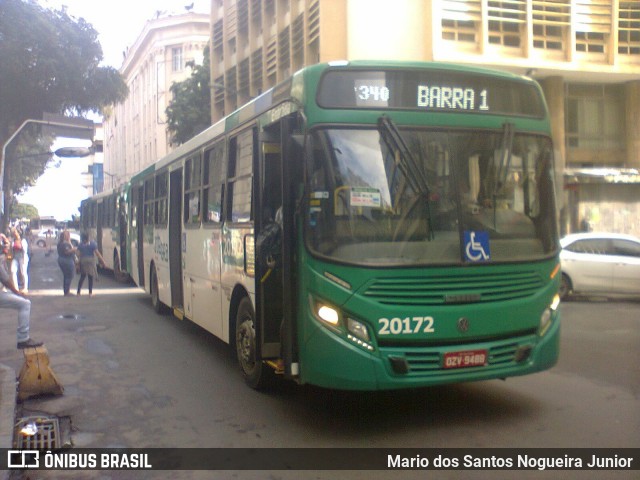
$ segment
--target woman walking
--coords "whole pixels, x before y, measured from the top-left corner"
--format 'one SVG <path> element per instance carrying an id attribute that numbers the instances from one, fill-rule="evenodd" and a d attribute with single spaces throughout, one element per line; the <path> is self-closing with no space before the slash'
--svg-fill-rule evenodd
<path id="1" fill-rule="evenodd" d="M 58 257 L 58 263 L 63 275 L 63 289 L 65 297 L 74 295 L 70 291 L 71 284 L 75 270 L 75 266 L 76 250 L 73 246 L 70 240 L 70 232 L 66 230 L 61 233 L 57 247 Z"/>
<path id="2" fill-rule="evenodd" d="M 85 277 L 88 277 L 88 284 L 89 296 L 92 296 L 93 285 L 94 277 L 97 276 L 96 262 L 95 257 L 97 257 L 100 263 L 104 268 L 104 260 L 98 249 L 97 245 L 94 241 L 90 241 L 88 233 L 81 233 L 81 243 L 79 244 L 77 249 L 79 254 L 80 270 L 80 277 L 77 289 L 77 296 L 81 295 L 81 290 Z"/>
<path id="3" fill-rule="evenodd" d="M 28 246 L 26 241 L 21 235 L 17 228 L 12 228 L 11 232 L 12 238 L 11 246 L 13 254 L 11 266 L 11 271 L 15 287 L 24 293 L 28 293 L 28 286 L 29 282 L 27 269 L 29 260 L 28 255 Z M 20 284 L 22 288 L 18 288 Z"/>

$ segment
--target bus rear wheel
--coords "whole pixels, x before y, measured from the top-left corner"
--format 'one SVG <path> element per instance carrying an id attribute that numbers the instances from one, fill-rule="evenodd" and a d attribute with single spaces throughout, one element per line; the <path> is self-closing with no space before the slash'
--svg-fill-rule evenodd
<path id="1" fill-rule="evenodd" d="M 158 280 L 155 268 L 151 270 L 150 286 L 150 290 L 152 307 L 157 314 L 163 314 L 167 312 L 167 307 L 160 301 L 159 297 Z"/>
<path id="2" fill-rule="evenodd" d="M 257 355 L 255 324 L 255 316 L 252 304 L 248 297 L 244 297 L 239 304 L 236 316 L 236 322 L 235 337 L 237 358 L 243 374 L 246 383 L 252 388 L 259 390 L 265 387 L 270 383 L 272 372 L 262 361 L 256 359 Z"/>

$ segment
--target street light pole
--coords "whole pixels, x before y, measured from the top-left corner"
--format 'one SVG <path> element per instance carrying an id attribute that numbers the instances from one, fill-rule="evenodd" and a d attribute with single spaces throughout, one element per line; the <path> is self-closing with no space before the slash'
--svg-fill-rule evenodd
<path id="1" fill-rule="evenodd" d="M 72 128 L 85 131 L 90 130 L 94 130 L 93 126 L 89 127 L 85 127 L 70 123 L 46 120 L 32 119 L 27 119 L 20 125 L 2 146 L 2 154 L 0 157 L 0 223 L 3 219 L 4 215 L 4 175 L 6 159 L 6 151 L 7 147 L 18 135 L 27 124 L 32 123 L 56 127 Z M 79 156 L 87 156 L 85 155 L 76 155 Z"/>

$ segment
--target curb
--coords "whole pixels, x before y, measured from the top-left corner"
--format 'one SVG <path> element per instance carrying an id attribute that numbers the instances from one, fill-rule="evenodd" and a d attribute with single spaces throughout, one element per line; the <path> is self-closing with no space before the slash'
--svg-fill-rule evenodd
<path id="1" fill-rule="evenodd" d="M 16 377 L 14 369 L 0 363 L 0 449 L 9 449 L 13 448 L 13 433 L 15 418 L 15 412 L 17 392 L 16 383 Z M 4 480 L 9 478 L 9 471 L 0 471 L 0 479 Z"/>

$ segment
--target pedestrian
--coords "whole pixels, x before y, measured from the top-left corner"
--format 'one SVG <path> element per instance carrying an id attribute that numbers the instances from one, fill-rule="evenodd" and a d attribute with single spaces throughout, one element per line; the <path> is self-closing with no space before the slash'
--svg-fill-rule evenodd
<path id="1" fill-rule="evenodd" d="M 43 342 L 37 342 L 30 338 L 29 332 L 30 326 L 30 321 L 31 301 L 26 297 L 26 293 L 19 291 L 14 284 L 12 277 L 8 268 L 7 257 L 10 247 L 10 243 L 8 239 L 5 235 L 0 233 L 0 281 L 7 290 L 0 290 L 0 308 L 6 308 L 13 309 L 18 311 L 17 343 L 17 348 L 20 349 L 42 346 Z"/>
<path id="2" fill-rule="evenodd" d="M 28 292 L 28 285 L 29 281 L 28 276 L 28 245 L 26 239 L 22 238 L 18 229 L 14 227 L 11 231 L 11 246 L 12 252 L 11 271 L 14 285 L 25 293 Z M 21 284 L 23 288 L 19 288 Z"/>
<path id="3" fill-rule="evenodd" d="M 58 257 L 58 264 L 63 274 L 63 291 L 65 296 L 71 296 L 74 294 L 70 293 L 71 283 L 74 275 L 76 262 L 76 248 L 74 248 L 70 240 L 70 233 L 68 230 L 64 230 L 60 235 L 57 247 Z"/>
<path id="4" fill-rule="evenodd" d="M 81 241 L 77 248 L 79 258 L 80 272 L 80 277 L 77 289 L 77 295 L 81 296 L 81 290 L 85 277 L 88 277 L 88 284 L 89 296 L 92 296 L 93 285 L 94 277 L 97 277 L 96 260 L 96 256 L 102 267 L 105 265 L 104 260 L 98 249 L 96 242 L 89 239 L 89 235 L 86 233 L 81 233 Z"/>

